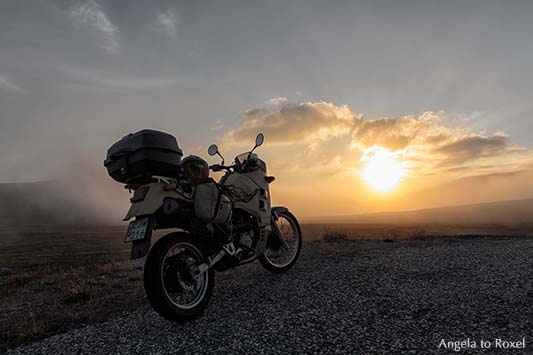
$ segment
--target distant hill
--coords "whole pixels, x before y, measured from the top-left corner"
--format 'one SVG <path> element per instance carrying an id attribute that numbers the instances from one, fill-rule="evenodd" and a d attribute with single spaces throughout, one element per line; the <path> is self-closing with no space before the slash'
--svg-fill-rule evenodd
<path id="1" fill-rule="evenodd" d="M 515 200 L 444 207 L 409 211 L 387 212 L 363 214 L 310 218 L 306 219 L 307 222 L 326 223 L 362 223 L 403 225 L 424 224 L 469 225 L 497 225 L 514 226 L 533 225 L 533 199 L 525 199 L 521 200 Z"/>
<path id="2" fill-rule="evenodd" d="M 40 182 L 20 183 L 0 183 L 0 225 L 65 225 L 120 224 L 121 220 L 119 213 L 126 213 L 123 209 L 114 210 L 109 208 L 113 201 L 112 194 L 107 200 L 102 198 L 97 189 L 91 189 L 82 182 L 78 183 L 68 183 L 60 181 L 44 181 Z"/>
<path id="3" fill-rule="evenodd" d="M 77 180 L 73 182 L 57 181 L 50 181 L 26 183 L 0 183 L 0 225 L 89 225 L 93 224 L 106 225 L 119 225 L 128 207 L 128 195 L 121 185 L 109 181 L 109 184 L 95 183 L 91 181 Z M 412 225 L 424 224 L 463 225 L 469 226 L 476 225 L 533 226 L 533 199 L 524 199 L 416 210 L 308 218 L 302 218 L 303 223 L 346 223 Z"/>

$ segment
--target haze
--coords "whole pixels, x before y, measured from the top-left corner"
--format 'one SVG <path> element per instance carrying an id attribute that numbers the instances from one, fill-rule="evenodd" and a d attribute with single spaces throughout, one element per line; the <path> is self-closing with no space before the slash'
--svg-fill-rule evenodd
<path id="1" fill-rule="evenodd" d="M 227 159 L 251 147 L 256 133 L 265 133 L 265 145 L 257 150 L 277 178 L 272 187 L 274 203 L 286 205 L 302 216 L 320 216 L 435 207 L 533 197 L 533 100 L 533 42 L 532 1 L 241 1 L 237 1 L 91 1 L 65 1 L 1 2 L 0 11 L 0 183 L 51 180 L 65 181 L 65 194 L 78 189 L 113 213 L 123 214 L 128 202 L 127 193 L 107 176 L 102 164 L 108 146 L 125 134 L 147 127 L 174 133 L 185 153 L 206 156 L 208 144 L 217 143 Z M 365 168 L 377 153 L 388 164 L 385 175 L 394 167 L 397 180 L 371 184 L 381 177 L 381 167 Z"/>

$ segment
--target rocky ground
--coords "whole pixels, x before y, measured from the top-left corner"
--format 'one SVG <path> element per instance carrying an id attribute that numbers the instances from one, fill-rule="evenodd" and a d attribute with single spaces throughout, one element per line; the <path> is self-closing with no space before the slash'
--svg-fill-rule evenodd
<path id="1" fill-rule="evenodd" d="M 184 325 L 177 325 L 164 320 L 146 306 L 107 321 L 72 330 L 14 350 L 10 354 L 226 354 L 277 354 L 294 353 L 327 354 L 343 353 L 354 354 L 424 354 L 454 352 L 440 342 L 469 341 L 469 349 L 462 348 L 461 353 L 531 354 L 533 350 L 533 238 L 475 237 L 458 238 L 424 238 L 419 240 L 390 242 L 357 240 L 334 243 L 312 242 L 306 244 L 299 261 L 293 269 L 282 275 L 272 275 L 254 264 L 220 275 L 211 304 L 203 317 Z M 503 349 L 498 347 L 522 344 L 497 343 L 497 339 L 516 342 L 525 338 L 525 349 Z M 481 340 L 490 342 L 491 349 L 479 349 Z"/>

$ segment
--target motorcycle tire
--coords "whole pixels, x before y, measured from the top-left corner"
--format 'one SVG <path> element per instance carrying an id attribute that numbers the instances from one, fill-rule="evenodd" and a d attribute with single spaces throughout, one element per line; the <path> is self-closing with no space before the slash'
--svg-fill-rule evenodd
<path id="1" fill-rule="evenodd" d="M 294 240 L 296 244 L 295 248 L 297 248 L 291 252 L 293 253 L 288 261 L 284 263 L 278 264 L 274 262 L 273 258 L 269 257 L 269 244 L 272 245 L 272 244 L 277 245 L 276 249 L 281 250 L 281 243 L 273 241 L 275 243 L 267 243 L 267 250 L 263 254 L 259 256 L 259 260 L 262 266 L 269 271 L 276 273 L 282 273 L 287 271 L 295 264 L 299 257 L 301 251 L 302 245 L 302 235 L 300 226 L 296 218 L 292 213 L 288 211 L 280 212 L 278 219 L 284 219 L 290 224 L 292 232 L 294 233 Z"/>
<path id="2" fill-rule="evenodd" d="M 210 269 L 196 279 L 190 274 L 190 270 L 199 263 L 205 262 L 207 258 L 201 245 L 195 237 L 187 233 L 181 232 L 175 232 L 167 235 L 158 240 L 151 249 L 147 257 L 144 269 L 144 286 L 147 297 L 154 310 L 167 320 L 180 323 L 187 322 L 200 316 L 209 303 L 215 285 L 214 270 Z M 181 304 L 171 295 L 175 292 L 191 291 L 200 293 L 188 304 Z M 202 282 L 200 291 L 196 290 L 196 282 Z M 174 255 L 168 255 L 175 250 L 182 251 Z M 196 259 L 194 266 L 190 266 L 192 259 Z"/>

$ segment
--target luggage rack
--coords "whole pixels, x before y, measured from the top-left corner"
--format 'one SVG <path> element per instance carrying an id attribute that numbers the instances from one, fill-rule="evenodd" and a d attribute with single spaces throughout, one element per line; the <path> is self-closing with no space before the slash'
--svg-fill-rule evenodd
<path id="1" fill-rule="evenodd" d="M 154 175 L 153 175 L 148 178 L 153 182 L 162 183 L 169 185 L 173 184 L 177 186 L 178 184 L 178 179 L 174 178 Z M 140 176 L 136 176 L 135 178 L 129 179 L 133 181 L 127 183 L 124 187 L 126 189 L 131 190 L 129 191 L 134 190 L 147 183 L 149 182 L 145 180 L 149 177 L 147 176 L 146 175 L 143 182 L 139 182 L 139 180 Z"/>
<path id="2" fill-rule="evenodd" d="M 162 176 L 154 176 L 156 175 L 150 177 L 156 182 L 170 184 L 177 184 L 177 179 L 175 178 L 166 177 Z"/>

